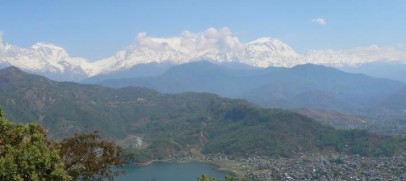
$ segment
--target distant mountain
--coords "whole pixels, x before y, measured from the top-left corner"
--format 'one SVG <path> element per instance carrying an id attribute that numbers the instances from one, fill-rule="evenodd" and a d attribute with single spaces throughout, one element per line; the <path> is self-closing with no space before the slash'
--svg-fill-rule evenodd
<path id="1" fill-rule="evenodd" d="M 97 84 L 112 87 L 124 87 L 128 86 L 145 87 L 168 93 L 176 93 L 188 91 L 201 92 L 209 92 L 228 97 L 243 98 L 258 104 L 271 107 L 298 108 L 304 107 L 309 108 L 326 109 L 330 109 L 355 112 L 360 109 L 368 107 L 378 103 L 388 96 L 402 89 L 406 84 L 388 79 L 379 79 L 360 74 L 345 73 L 334 68 L 311 64 L 299 65 L 292 68 L 283 68 L 271 67 L 264 69 L 233 69 L 208 62 L 196 62 L 172 67 L 166 72 L 160 76 L 154 77 L 141 77 L 129 79 L 119 79 L 102 81 Z"/>
<path id="2" fill-rule="evenodd" d="M 116 139 L 137 153 L 137 158 L 141 161 L 166 157 L 173 154 L 222 153 L 233 156 L 261 155 L 278 156 L 289 156 L 304 152 L 316 152 L 333 148 L 339 152 L 346 152 L 367 155 L 389 155 L 404 150 L 403 142 L 394 138 L 372 134 L 362 131 L 340 131 L 320 124 L 309 118 L 293 112 L 276 109 L 262 109 L 241 100 L 234 100 L 222 98 L 212 94 L 185 93 L 181 94 L 163 94 L 148 89 L 136 88 L 113 89 L 94 85 L 83 85 L 75 83 L 67 83 L 55 82 L 43 77 L 31 75 L 23 72 L 14 67 L 0 70 L 0 104 L 5 108 L 9 119 L 25 122 L 39 122 L 47 127 L 49 136 L 59 138 L 81 131 L 98 130 L 105 136 Z"/>
<path id="3" fill-rule="evenodd" d="M 0 42 L 0 67 L 16 66 L 26 71 L 34 73 L 51 78 L 54 80 L 60 80 L 71 81 L 80 80 L 88 76 L 85 70 L 87 60 L 81 58 L 73 57 L 69 57 L 68 53 L 62 48 L 51 44 L 42 43 L 38 43 L 29 48 L 22 48 L 2 42 Z"/>
<path id="4" fill-rule="evenodd" d="M 310 50 L 302 54 L 298 53 L 290 46 L 279 39 L 264 37 L 247 42 L 241 42 L 238 37 L 234 36 L 230 30 L 226 28 L 217 29 L 209 28 L 201 33 L 184 32 L 177 36 L 166 38 L 151 37 L 144 33 L 139 33 L 134 43 L 118 51 L 113 55 L 97 60 L 90 60 L 80 57 L 73 57 L 62 47 L 49 43 L 40 42 L 25 48 L 7 43 L 0 36 L 0 67 L 15 66 L 26 71 L 45 76 L 53 80 L 78 82 L 90 77 L 100 81 L 108 78 L 100 78 L 112 75 L 107 79 L 116 78 L 127 78 L 131 75 L 139 75 L 141 70 L 135 66 L 152 63 L 159 64 L 180 64 L 206 60 L 215 63 L 236 63 L 265 68 L 272 66 L 281 67 L 289 67 L 309 63 L 336 67 L 351 66 L 358 66 L 379 60 L 399 61 L 405 63 L 404 55 L 391 52 L 395 50 L 373 45 L 367 47 L 344 50 Z M 406 72 L 404 68 L 398 73 Z M 372 75 L 377 72 L 370 72 Z"/>
<path id="5" fill-rule="evenodd" d="M 343 72 L 333 68 L 308 64 L 296 66 L 290 69 L 285 69 L 281 71 L 277 71 L 268 75 L 269 80 L 266 84 L 247 93 L 243 94 L 242 97 L 265 106 L 278 107 L 287 107 L 296 108 L 301 107 L 323 109 L 329 109 L 345 111 L 356 112 L 361 109 L 372 106 L 386 98 L 388 96 L 405 87 L 403 83 L 387 79 L 382 79 L 374 78 L 361 74 L 352 74 Z M 283 106 L 278 102 L 284 101 Z"/>
<path id="6" fill-rule="evenodd" d="M 203 61 L 199 62 L 195 62 L 172 67 L 166 72 L 160 76 L 152 77 L 141 77 L 125 79 L 115 79 L 102 81 L 97 83 L 98 84 L 115 88 L 131 86 L 140 87 L 146 87 L 168 93 L 176 93 L 188 91 L 199 92 L 209 92 L 219 94 L 223 96 L 236 97 L 241 94 L 241 92 L 247 91 L 256 86 L 261 85 L 261 81 L 255 79 L 255 78 L 264 76 L 269 72 L 275 71 L 280 68 L 255 69 L 249 68 L 231 68 L 218 64 L 214 64 L 207 61 Z"/>
<path id="7" fill-rule="evenodd" d="M 28 48 L 23 48 L 4 42 L 0 37 L 0 67 L 11 66 L 15 66 L 27 71 L 48 77 L 54 80 L 73 81 L 77 82 L 89 77 L 93 77 L 99 75 L 102 77 L 109 74 L 114 78 L 124 78 L 132 74 L 136 75 L 139 73 L 130 73 L 140 71 L 140 69 L 133 66 L 152 63 L 159 64 L 179 64 L 207 60 L 216 63 L 241 63 L 257 67 L 280 66 L 292 66 L 304 62 L 298 59 L 301 56 L 295 52 L 290 46 L 277 39 L 269 38 L 262 38 L 246 43 L 242 43 L 237 39 L 230 37 L 218 37 L 208 35 L 211 33 L 225 35 L 212 28 L 207 30 L 207 34 L 202 34 L 201 41 L 207 41 L 205 45 L 200 44 L 194 40 L 182 42 L 184 37 L 177 37 L 170 39 L 149 38 L 144 34 L 140 34 L 137 38 L 137 43 L 124 49 L 119 51 L 114 55 L 100 60 L 92 61 L 79 57 L 71 57 L 64 48 L 48 43 L 38 43 Z M 120 74 L 126 76 L 116 76 Z"/>
<path id="8" fill-rule="evenodd" d="M 116 72 L 111 72 L 104 74 L 103 73 L 98 75 L 87 78 L 79 82 L 84 83 L 93 83 L 100 82 L 105 80 L 118 79 L 122 79 L 138 77 L 150 77 L 162 75 L 164 73 L 171 67 L 175 65 L 174 64 L 166 63 L 148 63 L 144 64 L 139 64 L 132 67 L 128 69 L 115 71 Z"/>
<path id="9" fill-rule="evenodd" d="M 377 106 L 381 107 L 382 109 L 389 110 L 401 115 L 406 116 L 406 89 L 403 89 L 401 90 L 386 98 L 386 99 L 382 101 L 382 103 Z M 406 117 L 405 120 L 406 122 Z"/>
<path id="10" fill-rule="evenodd" d="M 356 73 L 360 73 L 380 78 L 386 78 L 401 81 L 406 83 L 406 64 L 403 62 L 399 62 L 393 61 L 389 62 L 377 61 L 378 62 L 374 62 L 362 64 L 355 66 L 349 66 L 339 67 L 339 69 L 347 72 Z"/>

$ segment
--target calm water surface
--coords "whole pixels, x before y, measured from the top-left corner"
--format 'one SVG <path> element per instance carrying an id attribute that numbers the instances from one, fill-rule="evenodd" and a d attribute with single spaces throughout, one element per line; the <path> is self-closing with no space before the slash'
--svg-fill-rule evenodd
<path id="1" fill-rule="evenodd" d="M 126 174 L 116 178 L 117 181 L 195 181 L 200 175 L 205 174 L 218 178 L 223 178 L 228 175 L 231 175 L 231 173 L 223 171 L 218 170 L 216 166 L 206 163 L 181 163 L 155 162 L 151 164 L 146 166 L 125 166 Z"/>

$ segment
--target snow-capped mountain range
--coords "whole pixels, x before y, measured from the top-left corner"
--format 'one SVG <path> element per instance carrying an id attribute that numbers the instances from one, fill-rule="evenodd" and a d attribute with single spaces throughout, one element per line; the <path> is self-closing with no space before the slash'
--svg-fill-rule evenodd
<path id="1" fill-rule="evenodd" d="M 90 61 L 81 57 L 71 57 L 64 48 L 48 43 L 37 43 L 28 48 L 23 48 L 7 43 L 0 36 L 0 67 L 12 65 L 28 71 L 44 75 L 57 80 L 67 80 L 76 81 L 84 78 L 106 73 L 128 69 L 138 64 L 155 62 L 162 63 L 160 62 L 179 64 L 196 61 L 207 60 L 217 63 L 232 62 L 237 62 L 253 66 L 260 67 L 276 66 L 289 67 L 301 64 L 309 63 L 333 66 L 354 65 L 371 62 L 379 60 L 406 60 L 406 52 L 400 50 L 396 47 L 380 47 L 376 45 L 348 50 L 310 50 L 303 54 L 299 54 L 290 46 L 277 39 L 271 38 L 260 38 L 250 42 L 243 43 L 226 28 L 218 29 L 210 28 L 202 32 L 196 33 L 186 31 L 177 36 L 168 38 L 162 38 L 150 37 L 145 33 L 138 34 L 135 43 L 120 51 L 110 57 L 95 61 Z"/>

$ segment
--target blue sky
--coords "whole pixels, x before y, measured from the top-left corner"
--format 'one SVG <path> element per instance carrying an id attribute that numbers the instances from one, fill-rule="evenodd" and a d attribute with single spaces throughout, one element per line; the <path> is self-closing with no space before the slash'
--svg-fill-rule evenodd
<path id="1" fill-rule="evenodd" d="M 0 0 L 0 29 L 6 42 L 23 47 L 28 47 L 37 42 L 48 42 L 64 47 L 73 56 L 80 56 L 94 60 L 112 55 L 117 51 L 133 43 L 137 34 L 141 32 L 147 32 L 149 36 L 160 37 L 166 37 L 175 36 L 186 30 L 193 32 L 201 32 L 210 27 L 220 28 L 227 27 L 243 42 L 251 41 L 261 37 L 270 37 L 277 38 L 290 45 L 300 53 L 310 49 L 347 49 L 375 44 L 382 46 L 394 46 L 406 44 L 406 1 L 402 0 L 281 0 L 252 0 L 248 1 L 228 0 L 194 0 L 187 1 L 173 0 L 149 1 L 121 0 L 38 0 L 34 1 L 16 0 Z M 325 19 L 325 25 L 311 21 L 317 18 Z"/>

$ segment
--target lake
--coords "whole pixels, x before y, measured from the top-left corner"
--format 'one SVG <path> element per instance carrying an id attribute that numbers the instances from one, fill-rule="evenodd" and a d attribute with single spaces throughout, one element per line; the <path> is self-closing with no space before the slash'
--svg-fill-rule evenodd
<path id="1" fill-rule="evenodd" d="M 228 175 L 233 175 L 229 172 L 218 170 L 216 166 L 211 164 L 205 163 L 184 163 L 162 162 L 155 162 L 145 166 L 124 166 L 124 169 L 127 173 L 116 178 L 117 181 L 195 181 L 200 175 L 204 174 L 218 178 L 223 178 Z"/>

